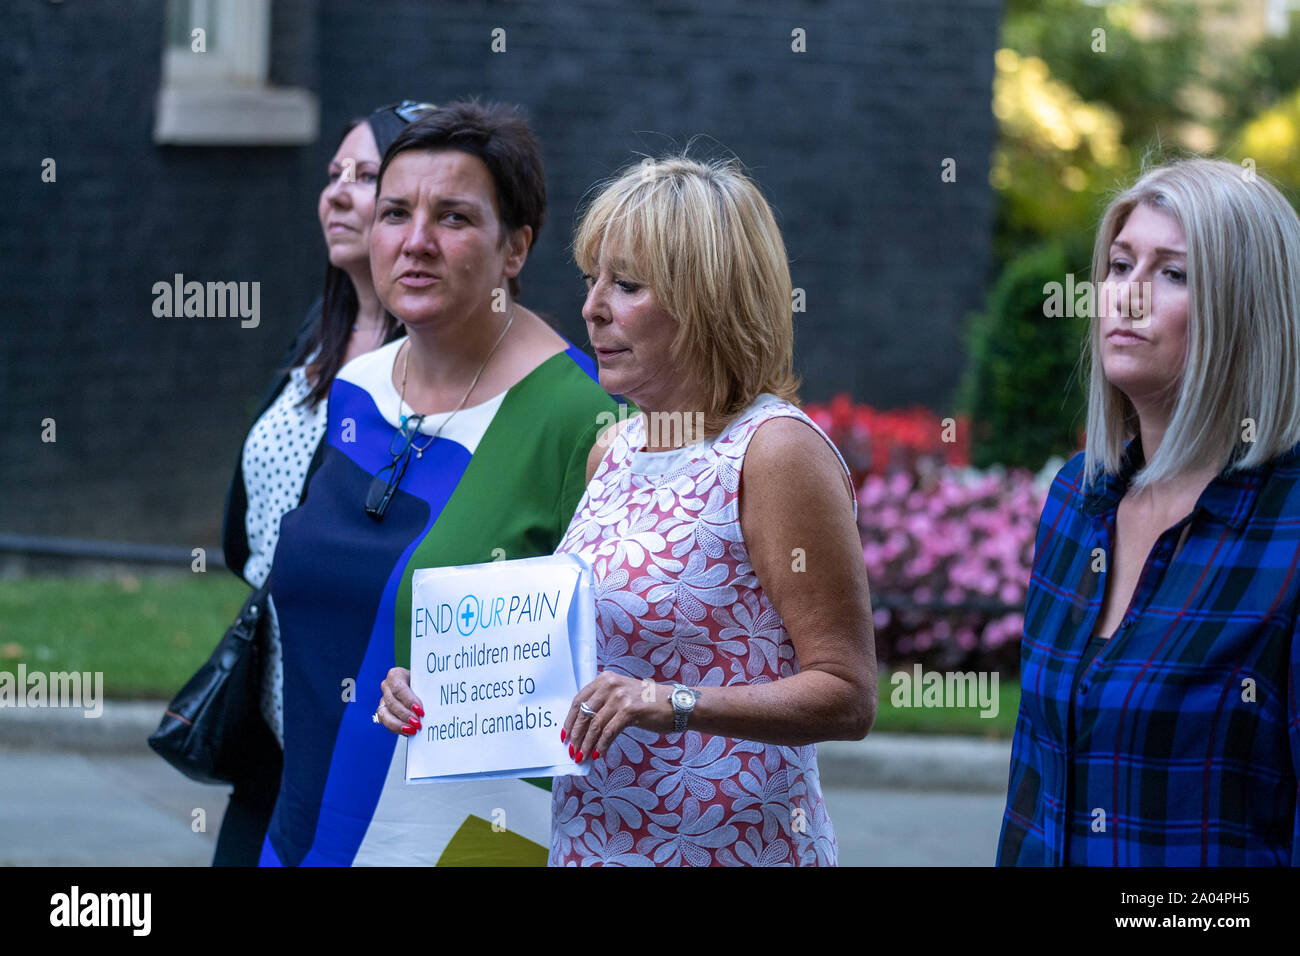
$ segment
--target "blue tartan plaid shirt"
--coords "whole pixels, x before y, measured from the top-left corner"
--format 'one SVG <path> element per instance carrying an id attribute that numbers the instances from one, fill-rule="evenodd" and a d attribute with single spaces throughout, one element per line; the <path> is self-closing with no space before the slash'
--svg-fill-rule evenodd
<path id="1" fill-rule="evenodd" d="M 1296 640 L 1300 568 L 1300 446 L 1258 468 L 1220 475 L 1207 486 L 1190 515 L 1161 534 L 1149 555 L 1122 623 L 1074 683 L 1082 655 L 1100 615 L 1119 502 L 1143 458 L 1139 438 L 1128 444 L 1120 471 L 1082 487 L 1083 453 L 1072 458 L 1054 478 L 1038 528 L 1021 648 L 1022 694 L 1012 747 L 1008 792 L 997 856 L 998 865 L 1094 865 L 1211 866 L 1300 864 L 1300 819 L 1297 815 L 1297 769 L 1300 765 L 1300 641 Z M 1181 550 L 1175 546 L 1188 523 L 1188 535 Z"/>

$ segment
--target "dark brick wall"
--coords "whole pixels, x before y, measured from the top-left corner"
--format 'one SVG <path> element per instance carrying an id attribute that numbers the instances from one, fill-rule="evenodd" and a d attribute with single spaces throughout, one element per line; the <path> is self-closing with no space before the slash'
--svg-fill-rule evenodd
<path id="1" fill-rule="evenodd" d="M 0 225 L 0 395 L 0 479 L 11 492 L 0 506 L 0 531 L 113 538 L 188 545 L 216 543 L 223 496 L 252 403 L 321 279 L 324 249 L 315 220 L 315 199 L 340 125 L 377 104 L 407 97 L 442 101 L 472 93 L 525 104 L 544 145 L 550 200 L 548 222 L 523 274 L 524 302 L 555 317 L 561 331 L 582 345 L 581 285 L 566 250 L 579 198 L 593 184 L 643 153 L 658 154 L 702 134 L 696 153 L 731 149 L 750 167 L 776 209 L 808 311 L 797 316 L 797 356 L 807 400 L 844 390 L 884 408 L 920 402 L 946 410 L 964 359 L 960 330 L 986 285 L 993 200 L 986 180 L 995 127 L 988 107 L 1000 4 L 994 0 L 837 0 L 764 3 L 462 2 L 274 0 L 272 80 L 315 89 L 322 102 L 322 141 L 307 148 L 191 148 L 155 146 L 151 138 L 164 23 L 162 0 L 29 2 L 9 9 L 0 54 L 10 91 L 0 162 L 13 202 Z M 243 330 L 236 319 L 159 319 L 152 316 L 152 284 L 180 272 L 193 279 L 261 281 L 262 326 Z M 40 421 L 56 418 L 58 442 L 40 442 Z M 41 159 L 57 160 L 58 182 L 40 182 Z M 506 29 L 507 53 L 489 51 L 494 27 Z M 790 32 L 807 30 L 807 53 L 792 53 Z M 957 160 L 957 182 L 939 179 L 944 157 Z"/>

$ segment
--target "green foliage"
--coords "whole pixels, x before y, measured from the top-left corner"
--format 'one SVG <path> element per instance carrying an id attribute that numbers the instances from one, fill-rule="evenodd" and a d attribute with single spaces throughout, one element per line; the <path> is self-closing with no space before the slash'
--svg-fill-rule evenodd
<path id="1" fill-rule="evenodd" d="M 1086 317 L 1046 317 L 1047 284 L 1066 285 L 1070 262 L 1084 266 L 1088 256 L 1081 243 L 1053 242 L 1021 254 L 1007 266 L 989 294 L 984 313 L 972 316 L 968 328 L 969 365 L 957 404 L 972 421 L 972 464 L 979 468 L 997 464 L 1038 469 L 1053 455 L 1069 455 L 1079 447 L 1078 436 L 1084 422 L 1085 397 L 1081 349 L 1087 329 Z M 1089 278 L 1086 267 L 1075 279 L 1076 283 Z"/>
<path id="2" fill-rule="evenodd" d="M 0 581 L 0 670 L 15 673 L 20 662 L 30 671 L 102 671 L 106 697 L 170 699 L 212 652 L 248 594 L 248 586 L 221 568 L 202 573 L 179 572 L 105 580 L 81 578 L 38 578 Z"/>
<path id="3" fill-rule="evenodd" d="M 1212 79 L 1212 87 L 1221 100 L 1222 108 L 1213 124 L 1222 137 L 1230 138 L 1260 114 L 1266 113 L 1300 89 L 1300 12 L 1291 11 L 1288 32 L 1281 36 L 1268 36 L 1236 58 Z"/>
<path id="4" fill-rule="evenodd" d="M 1103 6 L 1075 0 L 1007 0 L 994 85 L 994 111 L 1000 126 L 990 179 L 998 194 L 993 250 L 996 262 L 1004 264 L 1050 237 L 1069 240 L 1094 230 L 1109 191 L 1135 179 L 1141 159 L 1151 148 L 1179 142 L 1179 131 L 1197 119 L 1185 94 L 1188 82 L 1197 79 L 1207 43 L 1200 29 L 1205 5 L 1182 0 L 1123 0 Z"/>
<path id="5" fill-rule="evenodd" d="M 1172 139 L 1178 124 L 1198 119 L 1180 94 L 1190 78 L 1196 77 L 1206 41 L 1200 29 L 1207 5 L 1189 0 L 1121 0 L 1103 6 L 1074 0 L 1009 0 L 1003 26 L 1003 44 L 1024 56 L 1037 56 L 1046 63 L 1054 78 L 1070 86 L 1085 102 L 1106 104 L 1124 120 L 1123 142 L 1130 147 L 1144 147 L 1154 139 Z M 1140 20 L 1160 20 L 1161 28 L 1139 36 L 1136 28 Z M 1103 31 L 1104 49 L 1099 48 L 1097 30 Z"/>
<path id="6" fill-rule="evenodd" d="M 1095 223 L 1099 196 L 1111 187 L 1129 165 L 1129 152 L 1122 142 L 1122 124 L 1116 112 L 1105 105 L 1084 102 L 1069 85 L 1052 76 L 1045 61 L 1004 48 L 996 54 L 993 109 L 999 123 L 999 140 L 992 158 L 990 181 L 998 191 L 997 224 L 993 247 L 997 261 L 1004 263 L 1045 236 L 1089 232 Z"/>
<path id="7" fill-rule="evenodd" d="M 999 197 L 993 246 L 996 260 L 1005 264 L 1023 251 L 1047 239 L 1091 231 L 1110 190 L 1134 181 L 1144 165 L 1161 161 L 1167 152 L 1214 154 L 1256 161 L 1259 171 L 1293 191 L 1300 191 L 1300 30 L 1300 11 L 1292 11 L 1287 34 L 1257 37 L 1259 6 L 1236 0 L 1006 0 L 994 88 L 994 111 L 1000 126 L 990 177 Z"/>
<path id="8" fill-rule="evenodd" d="M 1238 161 L 1251 160 L 1259 172 L 1273 180 L 1293 204 L 1300 189 L 1300 89 L 1245 124 L 1224 153 L 1228 158 Z"/>

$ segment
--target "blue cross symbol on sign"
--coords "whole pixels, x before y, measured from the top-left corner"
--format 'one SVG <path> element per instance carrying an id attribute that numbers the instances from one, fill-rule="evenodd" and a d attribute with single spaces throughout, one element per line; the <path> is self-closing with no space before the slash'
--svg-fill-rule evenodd
<path id="1" fill-rule="evenodd" d="M 468 636 L 473 630 L 473 623 L 477 613 L 477 607 L 472 597 L 466 595 L 459 604 L 458 613 L 458 628 L 463 635 Z"/>

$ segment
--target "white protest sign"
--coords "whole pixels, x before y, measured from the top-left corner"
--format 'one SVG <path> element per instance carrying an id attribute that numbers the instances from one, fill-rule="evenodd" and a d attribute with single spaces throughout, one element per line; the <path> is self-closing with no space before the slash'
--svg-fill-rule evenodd
<path id="1" fill-rule="evenodd" d="M 560 555 L 413 571 L 410 685 L 424 705 L 421 729 L 407 740 L 406 781 L 416 783 L 491 777 L 551 776 L 588 773 L 590 764 L 575 764 L 559 734 L 575 694 L 596 676 L 594 588 L 590 564 L 578 554 Z"/>

